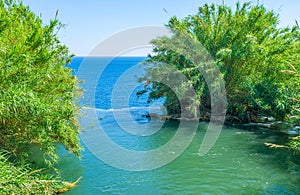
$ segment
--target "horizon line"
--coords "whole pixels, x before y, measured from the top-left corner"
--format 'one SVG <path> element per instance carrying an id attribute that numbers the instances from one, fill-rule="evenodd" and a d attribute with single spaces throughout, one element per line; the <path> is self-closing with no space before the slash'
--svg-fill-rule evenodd
<path id="1" fill-rule="evenodd" d="M 100 56 L 102 55 L 96 56 L 92 56 L 86 55 L 88 56 L 80 55 L 76 55 L 72 57 L 105 57 L 109 58 L 124 57 L 149 57 L 147 55 L 145 56 L 133 56 L 135 55 L 131 56 L 121 56 L 123 55 L 119 56 Z"/>

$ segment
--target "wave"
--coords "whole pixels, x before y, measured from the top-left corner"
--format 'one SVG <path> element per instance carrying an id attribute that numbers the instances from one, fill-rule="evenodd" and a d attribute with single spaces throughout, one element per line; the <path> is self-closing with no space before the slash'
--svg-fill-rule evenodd
<path id="1" fill-rule="evenodd" d="M 115 108 L 105 109 L 90 107 L 82 107 L 83 110 L 85 110 L 89 109 L 94 110 L 98 112 L 104 112 L 102 113 L 109 112 L 124 112 L 128 111 L 132 112 L 137 111 L 151 111 L 151 113 L 157 111 L 163 113 L 165 110 L 163 106 L 146 106 L 148 107 L 142 106 L 144 107 L 131 107 L 123 108 L 119 108 L 113 109 Z M 158 112 L 157 114 L 159 114 Z"/>

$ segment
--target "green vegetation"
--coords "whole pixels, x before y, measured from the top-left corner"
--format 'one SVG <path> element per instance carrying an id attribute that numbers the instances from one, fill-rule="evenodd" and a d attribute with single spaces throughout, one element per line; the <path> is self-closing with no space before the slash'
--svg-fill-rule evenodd
<path id="1" fill-rule="evenodd" d="M 0 186 L 1 192 L 20 194 L 35 194 L 38 192 L 54 192 L 48 182 L 35 182 L 39 177 L 39 181 L 43 180 L 40 174 L 30 174 L 30 166 L 20 166 L 20 162 L 27 162 L 29 155 L 30 148 L 33 144 L 39 146 L 42 152 L 46 163 L 51 166 L 59 159 L 54 148 L 57 142 L 61 143 L 70 151 L 78 155 L 80 150 L 78 134 L 79 130 L 77 120 L 79 108 L 77 105 L 77 98 L 80 94 L 77 77 L 73 76 L 71 70 L 65 66 L 71 59 L 66 46 L 62 45 L 58 39 L 57 34 L 62 25 L 56 18 L 46 25 L 43 24 L 41 19 L 28 9 L 29 8 L 13 1 L 5 1 L 1 0 L 0 3 L 0 150 L 8 152 L 15 163 L 10 163 L 1 153 L 0 158 L 1 181 Z"/>
<path id="2" fill-rule="evenodd" d="M 294 149 L 298 150 L 299 153 L 300 149 L 300 136 L 296 136 L 298 137 L 294 137 L 289 143 L 289 146 Z M 300 77 L 300 73 L 296 68 L 292 66 L 291 69 L 293 70 L 283 70 L 283 72 L 285 72 L 289 74 L 291 74 L 295 76 L 295 78 L 298 77 L 298 78 Z M 295 108 L 295 111 L 294 109 L 296 115 L 291 116 L 292 119 L 297 119 L 295 120 L 297 125 L 300 125 L 300 121 L 299 119 L 300 117 L 299 112 L 300 114 L 300 110 L 299 108 Z M 298 99 L 294 99 L 299 103 L 300 103 L 300 100 Z M 297 24 L 298 26 L 298 23 Z"/>
<path id="3" fill-rule="evenodd" d="M 224 79 L 228 104 L 228 108 L 227 115 L 236 117 L 244 122 L 249 121 L 254 121 L 261 115 L 268 116 L 272 116 L 280 120 L 288 119 L 291 116 L 299 113 L 299 77 L 292 74 L 285 73 L 299 68 L 300 33 L 298 27 L 282 29 L 278 27 L 279 16 L 272 12 L 268 11 L 262 6 L 252 6 L 248 3 L 241 5 L 238 3 L 235 11 L 226 6 L 207 5 L 200 7 L 197 15 L 189 16 L 180 21 L 176 17 L 172 17 L 167 25 L 174 35 L 171 38 L 163 37 L 153 40 L 155 56 L 151 56 L 147 61 L 152 63 L 163 62 L 177 69 L 186 76 L 194 87 L 201 100 L 200 104 L 201 110 L 210 111 L 210 93 L 204 79 L 200 68 L 205 64 L 193 64 L 194 60 L 180 51 L 182 47 L 189 47 L 183 40 L 179 40 L 179 33 L 185 34 L 190 37 L 207 50 L 214 60 Z M 164 97 L 167 93 L 166 104 L 171 114 L 177 114 L 179 105 L 179 100 L 176 105 L 172 99 L 171 89 L 155 82 L 153 86 L 146 89 L 151 91 L 150 98 L 153 99 Z M 149 67 L 147 78 L 153 78 L 155 73 L 154 69 L 158 70 L 158 65 Z"/>
<path id="4" fill-rule="evenodd" d="M 170 115 L 178 116 L 180 112 L 180 104 L 185 101 L 193 101 L 195 105 L 200 104 L 200 117 L 210 116 L 211 99 L 216 97 L 210 97 L 215 91 L 210 91 L 210 87 L 207 83 L 207 79 L 203 75 L 216 71 L 206 67 L 210 63 L 214 63 L 221 73 L 215 80 L 223 79 L 225 85 L 226 95 L 228 104 L 226 113 L 228 122 L 258 122 L 262 116 L 272 117 L 278 120 L 299 123 L 300 103 L 300 77 L 295 72 L 300 69 L 299 53 L 300 49 L 300 35 L 299 28 L 295 27 L 280 28 L 278 25 L 279 21 L 279 16 L 261 5 L 252 5 L 248 3 L 241 4 L 237 2 L 235 10 L 225 5 L 205 5 L 199 8 L 197 15 L 192 15 L 180 20 L 175 17 L 171 18 L 167 26 L 172 33 L 172 37 L 161 37 L 153 40 L 155 56 L 150 56 L 147 61 L 150 65 L 145 76 L 139 80 L 148 82 L 143 92 L 150 91 L 150 101 L 159 98 L 166 97 L 165 103 Z M 163 63 L 173 67 L 186 76 L 196 90 L 198 102 L 187 95 L 183 99 L 179 99 L 175 96 L 177 92 L 165 85 L 158 82 L 150 82 L 156 79 L 158 73 L 162 73 L 165 80 L 171 80 L 172 74 L 166 74 Z M 195 51 L 203 47 L 207 50 L 214 62 L 203 60 L 206 51 Z M 194 116 L 199 114 L 190 109 Z M 209 81 L 213 86 L 218 83 Z M 184 91 L 184 85 L 178 84 Z"/>
<path id="5" fill-rule="evenodd" d="M 64 187 L 61 181 L 55 179 L 45 175 L 40 174 L 41 170 L 31 171 L 31 168 L 26 165 L 22 165 L 16 166 L 7 160 L 7 157 L 1 153 L 0 156 L 0 190 L 1 194 L 36 194 L 34 193 L 43 194 L 54 194 L 56 189 L 58 190 Z"/>
<path id="6" fill-rule="evenodd" d="M 149 56 L 147 62 L 151 63 L 146 75 L 140 80 L 148 82 L 143 92 L 150 91 L 150 100 L 161 98 L 166 98 L 165 104 L 170 115 L 179 116 L 182 110 L 189 112 L 191 118 L 200 117 L 196 106 L 200 106 L 200 115 L 205 118 L 210 116 L 212 98 L 218 98 L 218 91 L 212 91 L 211 84 L 216 88 L 222 87 L 219 81 L 223 80 L 226 91 L 226 99 L 228 103 L 227 118 L 230 122 L 242 122 L 257 121 L 260 116 L 271 116 L 278 120 L 288 120 L 299 125 L 300 107 L 300 79 L 299 75 L 300 65 L 299 59 L 300 43 L 300 35 L 299 28 L 278 28 L 279 16 L 267 10 L 262 6 L 253 6 L 248 3 L 242 5 L 238 3 L 235 10 L 225 6 L 207 5 L 200 7 L 198 13 L 180 20 L 173 16 L 167 25 L 173 34 L 171 38 L 163 37 L 153 40 L 155 56 Z M 27 7 L 12 0 L 0 0 L 0 194 L 51 194 L 64 192 L 73 187 L 78 181 L 72 183 L 62 182 L 59 176 L 45 174 L 43 170 L 35 170 L 29 162 L 30 150 L 33 145 L 41 149 L 46 164 L 51 168 L 58 159 L 55 147 L 58 142 L 64 145 L 68 151 L 72 152 L 79 156 L 80 148 L 78 135 L 79 131 L 78 118 L 79 110 L 77 99 L 81 92 L 78 86 L 78 80 L 65 65 L 72 59 L 67 47 L 61 44 L 56 34 L 63 26 L 56 18 L 46 25 Z M 188 79 L 189 83 L 181 83 L 173 69 L 176 69 Z M 151 81 L 159 79 L 163 75 L 164 79 L 173 84 L 172 88 L 161 83 Z M 300 138 L 296 137 L 289 145 L 294 148 L 299 149 Z M 189 84 L 196 90 L 196 96 L 192 95 Z M 202 60 L 208 53 L 213 61 L 209 59 Z M 213 68 L 214 64 L 222 74 L 216 74 L 217 70 Z M 224 105 L 225 100 L 219 100 L 220 105 Z M 224 107 L 220 106 L 220 112 L 224 112 Z M 180 94 L 181 99 L 176 98 L 176 94 Z M 170 67 L 163 65 L 167 63 Z"/>

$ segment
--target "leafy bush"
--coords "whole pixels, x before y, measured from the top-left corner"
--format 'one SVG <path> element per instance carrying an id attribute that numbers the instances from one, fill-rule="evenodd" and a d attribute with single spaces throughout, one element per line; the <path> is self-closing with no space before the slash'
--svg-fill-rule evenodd
<path id="1" fill-rule="evenodd" d="M 46 25 L 43 24 L 41 19 L 31 12 L 29 8 L 19 3 L 12 1 L 5 2 L 0 0 L 0 148 L 25 159 L 28 155 L 29 149 L 32 144 L 36 144 L 41 148 L 48 163 L 57 160 L 57 155 L 55 151 L 55 144 L 58 142 L 62 143 L 68 150 L 78 155 L 80 149 L 78 135 L 79 129 L 77 120 L 79 108 L 76 100 L 80 92 L 77 78 L 73 76 L 71 70 L 64 65 L 70 62 L 71 57 L 66 46 L 62 45 L 58 39 L 57 34 L 62 25 L 56 18 Z"/>
<path id="2" fill-rule="evenodd" d="M 211 92 L 200 70 L 206 65 L 202 61 L 194 61 L 199 55 L 191 43 L 177 34 L 183 34 L 195 41 L 199 48 L 204 47 L 213 59 L 215 64 L 221 72 L 220 76 L 224 79 L 228 106 L 227 113 L 228 119 L 237 119 L 241 122 L 257 121 L 260 116 L 272 116 L 279 120 L 287 120 L 292 116 L 299 115 L 300 83 L 300 77 L 285 72 L 300 68 L 299 56 L 300 46 L 300 33 L 298 27 L 288 28 L 278 28 L 279 16 L 261 5 L 252 5 L 248 3 L 241 4 L 237 3 L 234 10 L 225 5 L 205 5 L 199 8 L 197 15 L 191 15 L 181 20 L 172 17 L 167 26 L 172 32 L 172 37 L 161 37 L 153 40 L 155 56 L 149 56 L 147 62 L 151 64 L 141 81 L 150 81 L 161 70 L 162 62 L 175 68 L 186 76 L 194 87 L 198 96 L 201 113 L 209 116 L 211 107 Z M 174 101 L 176 97 L 170 88 L 160 83 L 153 83 L 147 86 L 144 91 L 150 91 L 150 100 L 166 97 L 165 105 L 171 115 L 178 115 L 180 110 L 180 100 Z"/>

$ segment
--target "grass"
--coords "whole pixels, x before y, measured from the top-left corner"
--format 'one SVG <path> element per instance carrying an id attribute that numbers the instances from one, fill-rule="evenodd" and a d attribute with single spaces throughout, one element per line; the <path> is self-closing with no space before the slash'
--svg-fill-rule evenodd
<path id="1" fill-rule="evenodd" d="M 73 183 L 64 182 L 60 179 L 58 175 L 55 176 L 51 175 L 51 176 L 43 173 L 43 169 L 39 170 L 34 170 L 27 164 L 21 164 L 17 165 L 14 163 L 9 161 L 8 158 L 9 156 L 3 152 L 0 152 L 0 195 L 12 195 L 16 194 L 17 195 L 22 194 L 26 195 L 33 194 L 54 194 L 63 193 L 73 188 L 80 179 L 79 179 Z"/>

